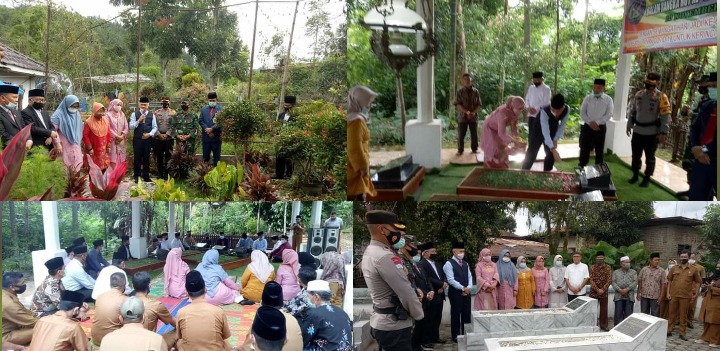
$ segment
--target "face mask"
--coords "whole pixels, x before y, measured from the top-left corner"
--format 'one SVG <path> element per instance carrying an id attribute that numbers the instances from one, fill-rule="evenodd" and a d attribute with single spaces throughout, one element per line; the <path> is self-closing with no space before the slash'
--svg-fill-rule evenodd
<path id="1" fill-rule="evenodd" d="M 596 264 L 603 264 L 604 262 L 604 260 L 602 260 L 598 259 L 597 261 L 596 259 Z"/>
<path id="2" fill-rule="evenodd" d="M 602 95 L 602 93 L 596 93 L 594 92 L 592 93 L 594 97 L 601 97 Z"/>
<path id="3" fill-rule="evenodd" d="M 122 108 L 121 106 L 114 106 L 114 110 L 119 113 L 120 111 L 121 113 Z"/>
<path id="4" fill-rule="evenodd" d="M 528 267 L 527 266 L 526 263 L 520 263 L 519 266 L 520 269 L 524 269 Z"/>
<path id="5" fill-rule="evenodd" d="M 509 257 L 504 257 L 502 258 L 503 262 L 507 262 L 506 263 L 511 261 L 511 258 Z"/>
<path id="6" fill-rule="evenodd" d="M 413 259 L 414 262 L 416 263 L 420 261 L 421 257 L 419 256 L 414 256 Z"/>
<path id="7" fill-rule="evenodd" d="M 418 251 L 417 249 L 412 249 L 408 251 L 409 255 L 412 256 L 416 256 Z"/>
<path id="8" fill-rule="evenodd" d="M 684 264 L 686 264 L 690 261 L 687 259 L 681 259 L 681 263 Z"/>
<path id="9" fill-rule="evenodd" d="M 437 258 L 437 254 L 432 254 L 429 256 L 430 260 L 431 260 L 435 261 Z"/>
<path id="10" fill-rule="evenodd" d="M 695 264 L 696 262 L 696 260 L 694 259 L 689 259 L 688 262 L 690 264 Z"/>
<path id="11" fill-rule="evenodd" d="M 169 103 L 162 103 L 162 107 L 164 108 L 168 108 L 169 107 Z"/>
<path id="12" fill-rule="evenodd" d="M 186 105 L 182 105 L 181 108 L 183 111 L 187 111 L 189 110 L 189 106 Z"/>
<path id="13" fill-rule="evenodd" d="M 36 102 L 34 103 L 32 104 L 34 105 L 32 105 L 34 109 L 39 110 L 43 108 L 44 107 L 44 103 Z"/>
<path id="14" fill-rule="evenodd" d="M 368 116 L 369 114 L 369 108 L 363 108 L 361 112 L 363 115 Z"/>
<path id="15" fill-rule="evenodd" d="M 27 285 L 23 284 L 25 285 L 19 285 L 15 286 L 19 289 L 15 292 L 19 295 L 22 294 L 26 291 Z"/>
<path id="16" fill-rule="evenodd" d="M 653 85 L 648 83 L 645 83 L 645 89 L 649 90 L 653 90 L 657 87 Z"/>
<path id="17" fill-rule="evenodd" d="M 207 104 L 211 107 L 215 107 L 217 104 L 217 103 L 213 101 L 214 102 L 210 102 Z"/>
<path id="18" fill-rule="evenodd" d="M 491 260 L 491 256 L 484 256 L 483 259 L 485 262 L 490 262 Z"/>
<path id="19" fill-rule="evenodd" d="M 717 100 L 717 88 L 708 88 L 708 96 L 713 100 Z"/>
<path id="20" fill-rule="evenodd" d="M 70 113 L 74 113 L 78 112 L 78 108 L 74 108 L 70 107 L 72 108 L 68 108 L 68 112 Z"/>
<path id="21" fill-rule="evenodd" d="M 464 256 L 464 253 L 459 253 L 461 254 L 457 254 L 456 257 L 459 260 L 463 260 Z"/>
<path id="22" fill-rule="evenodd" d="M 105 112 L 99 112 L 94 116 L 105 116 Z"/>
<path id="23" fill-rule="evenodd" d="M 698 93 L 702 95 L 704 95 L 708 94 L 708 87 L 699 87 L 698 89 Z"/>
<path id="24" fill-rule="evenodd" d="M 630 263 L 621 263 L 622 267 L 624 268 L 628 268 L 630 267 Z"/>
<path id="25" fill-rule="evenodd" d="M 562 267 L 562 261 L 555 261 L 555 266 L 560 267 Z"/>
<path id="26" fill-rule="evenodd" d="M 220 239 L 224 239 L 224 236 L 220 236 Z"/>
<path id="27" fill-rule="evenodd" d="M 401 232 L 395 231 L 391 231 L 386 235 L 386 239 L 387 239 L 389 244 L 398 249 L 402 248 L 404 245 L 404 240 L 402 241 L 403 245 L 398 246 L 400 247 L 395 247 L 394 245 L 399 243 L 402 239 L 401 234 Z"/>
<path id="28" fill-rule="evenodd" d="M 534 82 L 533 84 L 537 87 L 538 87 L 543 83 L 541 82 Z"/>
<path id="29" fill-rule="evenodd" d="M 17 104 L 13 103 L 8 103 L 6 106 L 7 108 L 13 110 L 11 109 L 15 109 L 17 108 Z"/>
<path id="30" fill-rule="evenodd" d="M 405 240 L 404 238 L 400 238 L 400 240 L 396 242 L 396 243 L 392 245 L 393 247 L 394 248 L 399 250 L 400 249 L 405 246 Z M 399 236 L 399 232 L 394 232 L 397 233 L 398 233 Z"/>

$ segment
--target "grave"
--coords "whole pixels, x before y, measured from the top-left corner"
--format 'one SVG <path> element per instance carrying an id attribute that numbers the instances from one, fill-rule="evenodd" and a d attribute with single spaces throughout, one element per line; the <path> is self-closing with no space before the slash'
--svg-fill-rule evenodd
<path id="1" fill-rule="evenodd" d="M 462 351 L 482 351 L 487 350 L 485 342 L 487 338 L 501 338 L 522 335 L 531 336 L 576 333 L 591 333 L 599 330 L 596 326 L 599 310 L 597 299 L 581 296 L 570 302 L 561 308 L 534 309 L 524 310 L 478 311 L 472 311 L 472 323 L 465 325 L 466 335 L 458 337 L 458 349 Z"/>
<path id="2" fill-rule="evenodd" d="M 367 198 L 371 201 L 402 201 L 409 196 L 413 194 L 419 189 L 425 174 L 425 168 L 413 162 L 412 155 L 408 155 L 390 161 L 390 162 L 371 176 L 371 180 L 377 192 L 377 196 Z"/>
<path id="3" fill-rule="evenodd" d="M 666 350 L 666 342 L 667 320 L 640 313 L 634 313 L 607 333 L 583 333 L 577 334 L 569 331 L 563 334 L 553 335 L 512 337 L 500 338 L 490 338 L 485 340 L 488 351 L 512 351 L 535 350 L 571 351 L 662 351 Z"/>

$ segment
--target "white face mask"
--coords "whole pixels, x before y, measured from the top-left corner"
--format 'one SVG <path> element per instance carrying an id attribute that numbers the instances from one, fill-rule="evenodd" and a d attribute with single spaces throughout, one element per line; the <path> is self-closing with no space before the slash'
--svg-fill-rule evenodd
<path id="1" fill-rule="evenodd" d="M 696 260 L 694 259 L 689 259 L 688 263 L 692 265 L 693 264 L 695 264 Z"/>
<path id="2" fill-rule="evenodd" d="M 72 108 L 68 108 L 68 112 L 73 113 L 74 113 L 78 112 L 78 108 L 74 108 L 70 107 Z"/>
<path id="3" fill-rule="evenodd" d="M 511 261 L 511 258 L 509 257 L 504 257 L 502 258 L 503 262 L 507 262 L 506 263 Z"/>
<path id="4" fill-rule="evenodd" d="M 464 253 L 459 253 L 461 254 L 457 254 L 456 256 L 458 260 L 462 260 L 464 257 Z"/>
<path id="5" fill-rule="evenodd" d="M 116 106 L 115 105 L 114 110 L 119 113 L 120 111 L 121 113 L 122 107 L 123 106 Z"/>

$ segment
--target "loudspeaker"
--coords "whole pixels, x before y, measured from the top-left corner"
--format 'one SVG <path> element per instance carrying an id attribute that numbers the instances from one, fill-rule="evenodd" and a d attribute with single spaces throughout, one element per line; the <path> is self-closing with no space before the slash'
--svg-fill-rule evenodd
<path id="1" fill-rule="evenodd" d="M 323 253 L 324 252 L 326 252 L 330 247 L 335 248 L 335 251 L 338 251 L 339 241 L 340 230 L 337 228 L 327 228 L 325 231 L 325 244 Z"/>
<path id="2" fill-rule="evenodd" d="M 324 251 L 324 247 L 325 241 L 324 234 L 325 228 L 311 228 L 311 234 L 309 237 L 308 248 L 308 252 L 314 257 L 315 257 L 317 261 Z"/>

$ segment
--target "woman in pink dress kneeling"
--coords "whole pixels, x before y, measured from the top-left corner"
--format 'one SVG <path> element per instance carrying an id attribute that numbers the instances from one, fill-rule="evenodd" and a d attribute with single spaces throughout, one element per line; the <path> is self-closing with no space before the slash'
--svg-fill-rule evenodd
<path id="1" fill-rule="evenodd" d="M 216 249 L 211 249 L 204 254 L 202 261 L 197 267 L 196 270 L 201 273 L 205 283 L 207 291 L 206 298 L 207 302 L 214 305 L 224 305 L 240 302 L 240 295 L 238 286 L 223 269 L 218 263 L 219 259 L 219 253 Z"/>
<path id="2" fill-rule="evenodd" d="M 510 96 L 505 104 L 493 111 L 490 115 L 483 123 L 481 138 L 481 149 L 483 150 L 485 167 L 492 168 L 509 168 L 509 149 L 508 147 L 511 142 L 519 143 L 519 136 L 517 126 L 518 119 L 520 112 L 525 109 L 525 103 L 522 97 L 515 96 Z M 511 134 L 507 135 L 506 128 L 509 124 L 511 128 Z"/>
<path id="3" fill-rule="evenodd" d="M 477 292 L 472 310 L 497 310 L 497 286 L 499 277 L 496 265 L 491 259 L 491 251 L 487 248 L 481 249 L 479 260 L 475 267 L 477 283 Z"/>
<path id="4" fill-rule="evenodd" d="M 180 248 L 173 248 L 167 255 L 165 267 L 163 268 L 164 273 L 165 291 L 168 296 L 176 298 L 183 298 L 187 297 L 185 285 L 186 280 L 186 276 L 190 271 L 188 265 L 182 259 L 182 252 Z"/>

